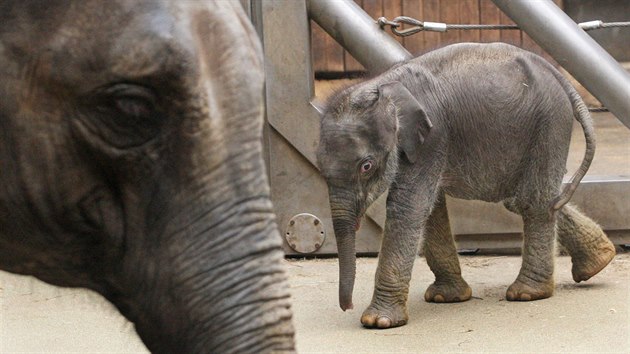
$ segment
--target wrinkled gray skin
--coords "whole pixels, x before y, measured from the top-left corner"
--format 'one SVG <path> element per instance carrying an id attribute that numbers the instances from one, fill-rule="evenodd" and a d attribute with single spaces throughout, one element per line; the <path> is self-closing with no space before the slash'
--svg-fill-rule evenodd
<path id="1" fill-rule="evenodd" d="M 282 262 L 281 240 L 277 232 L 261 151 L 263 70 L 261 50 L 257 36 L 237 1 L 149 1 L 107 0 L 46 1 L 0 0 L 0 268 L 15 273 L 33 275 L 54 285 L 91 288 L 109 299 L 134 325 L 150 351 L 173 353 L 294 351 L 293 331 L 286 274 Z"/>
<path id="2" fill-rule="evenodd" d="M 471 289 L 462 277 L 445 205 L 445 194 L 460 198 L 503 203 L 510 210 L 521 215 L 524 222 L 523 264 L 517 279 L 507 290 L 506 299 L 526 301 L 550 297 L 553 291 L 553 262 L 556 219 L 559 241 L 568 249 L 573 261 L 573 276 L 576 281 L 586 280 L 601 270 L 614 257 L 614 247 L 599 226 L 566 203 L 587 170 L 594 153 L 595 143 L 590 115 L 576 92 L 552 66 L 536 55 L 506 44 L 458 44 L 434 51 L 398 66 L 375 78 L 349 88 L 331 98 L 321 124 L 321 136 L 317 155 L 319 166 L 328 183 L 333 222 L 340 258 L 340 305 L 343 310 L 351 308 L 355 268 L 355 231 L 367 207 L 388 188 L 387 216 L 372 302 L 360 318 L 364 326 L 383 328 L 404 325 L 408 320 L 406 305 L 411 272 L 422 234 L 425 257 L 436 278 L 425 294 L 426 301 L 441 302 L 465 301 L 471 297 Z M 566 164 L 574 114 L 584 128 L 587 144 L 585 159 L 568 187 L 560 191 Z"/>

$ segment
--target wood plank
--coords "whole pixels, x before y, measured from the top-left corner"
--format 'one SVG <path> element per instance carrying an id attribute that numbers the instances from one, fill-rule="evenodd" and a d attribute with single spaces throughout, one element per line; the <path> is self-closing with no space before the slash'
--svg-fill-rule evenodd
<path id="1" fill-rule="evenodd" d="M 521 30 L 500 30 L 500 38 L 501 42 L 503 42 L 514 45 L 519 47 L 522 45 L 521 34 Z M 500 24 L 514 24 L 514 22 L 505 14 L 501 12 L 500 15 Z"/>
<path id="2" fill-rule="evenodd" d="M 501 11 L 497 8 L 491 0 L 479 0 L 480 24 L 500 24 L 500 19 Z M 481 42 L 497 42 L 501 40 L 500 34 L 500 30 L 484 30 L 480 32 L 480 38 Z"/>
<path id="3" fill-rule="evenodd" d="M 425 32 L 419 32 L 410 36 L 404 37 L 403 42 L 405 47 L 412 55 L 416 56 L 424 52 L 425 48 L 424 40 L 425 36 Z M 426 20 L 423 15 L 423 0 L 406 0 L 402 3 L 402 7 L 404 15 L 422 21 Z"/>
<path id="4" fill-rule="evenodd" d="M 383 10 L 383 0 L 363 0 L 363 6 L 362 6 L 365 12 L 369 14 L 375 21 L 380 17 L 382 16 Z"/>
<path id="5" fill-rule="evenodd" d="M 341 45 L 336 42 L 331 36 L 326 33 L 326 50 L 327 66 L 329 71 L 336 72 L 342 72 L 345 70 L 343 54 L 344 50 Z"/>
<path id="6" fill-rule="evenodd" d="M 313 64 L 313 69 L 315 73 L 324 72 L 343 72 L 345 68 L 343 58 L 343 48 L 318 25 L 311 20 L 311 34 L 312 42 Z"/>
<path id="7" fill-rule="evenodd" d="M 447 0 L 441 2 L 440 7 L 440 21 L 449 24 L 457 24 L 459 21 L 459 1 L 451 1 Z M 460 31 L 456 30 L 452 30 L 442 33 L 441 34 L 441 46 L 445 46 L 449 44 L 455 43 L 460 41 Z"/>
<path id="8" fill-rule="evenodd" d="M 534 41 L 527 33 L 523 32 L 522 33 L 522 48 L 535 53 L 539 55 L 543 55 L 543 51 L 541 47 L 537 45 Z"/>
<path id="9" fill-rule="evenodd" d="M 403 15 L 403 4 L 402 0 L 383 0 L 383 5 L 382 10 L 384 18 L 385 16 L 388 20 L 392 20 L 397 17 Z M 391 33 L 391 30 L 387 27 L 386 29 L 387 33 L 392 35 L 392 37 L 396 39 L 399 43 L 403 44 L 403 37 L 398 36 Z"/>
<path id="10" fill-rule="evenodd" d="M 459 3 L 459 24 L 479 24 L 480 19 L 479 16 L 479 4 L 478 0 L 461 0 Z M 460 42 L 480 42 L 480 30 L 460 30 Z"/>
<path id="11" fill-rule="evenodd" d="M 435 22 L 440 22 L 440 0 L 424 0 L 423 5 L 424 21 Z M 426 52 L 439 48 L 441 45 L 441 34 L 437 32 L 424 32 L 424 45 L 423 51 Z"/>
<path id="12" fill-rule="evenodd" d="M 330 71 L 327 64 L 327 60 L 328 48 L 326 48 L 326 40 L 325 36 L 327 35 L 317 24 L 310 20 L 311 26 L 311 49 L 312 53 L 313 63 L 312 62 L 314 72 L 326 72 Z"/>

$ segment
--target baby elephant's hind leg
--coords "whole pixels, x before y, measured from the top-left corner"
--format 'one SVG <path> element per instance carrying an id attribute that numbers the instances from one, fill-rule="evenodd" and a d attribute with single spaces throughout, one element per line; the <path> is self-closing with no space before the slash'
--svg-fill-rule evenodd
<path id="1" fill-rule="evenodd" d="M 518 276 L 514 283 L 509 287 L 506 293 L 507 300 L 514 301 L 528 301 L 542 299 L 552 296 L 554 288 L 553 272 L 554 268 L 555 222 L 549 216 L 548 210 L 545 206 L 536 207 L 516 208 L 506 205 L 511 210 L 516 211 L 522 216 L 524 225 L 524 243 L 522 253 L 522 265 Z"/>
<path id="2" fill-rule="evenodd" d="M 607 237 L 601 228 L 592 220 L 583 214 L 572 205 L 566 204 L 557 214 L 557 228 L 559 243 L 565 247 L 571 256 L 572 262 L 572 273 L 574 281 L 578 282 L 587 280 L 596 274 L 608 265 L 615 255 L 615 248 L 613 244 Z"/>
<path id="3" fill-rule="evenodd" d="M 427 222 L 423 249 L 424 255 L 431 270 L 435 276 L 435 282 L 425 291 L 425 301 L 442 303 L 445 302 L 459 302 L 469 300 L 472 294 L 472 290 L 461 275 L 461 271 L 454 241 L 450 228 L 444 195 L 442 192 Z"/>

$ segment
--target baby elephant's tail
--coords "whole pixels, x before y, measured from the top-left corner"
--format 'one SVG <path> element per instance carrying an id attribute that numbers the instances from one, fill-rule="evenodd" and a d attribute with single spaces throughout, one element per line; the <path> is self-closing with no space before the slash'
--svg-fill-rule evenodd
<path id="1" fill-rule="evenodd" d="M 553 213 L 562 208 L 570 199 L 588 170 L 593 159 L 595 152 L 596 144 L 592 118 L 588 109 L 576 90 L 560 72 L 547 63 L 550 67 L 556 78 L 560 83 L 569 97 L 574 111 L 574 116 L 582 127 L 584 134 L 586 147 L 584 157 L 581 164 L 572 177 L 570 181 L 563 189 L 559 196 L 552 201 L 550 211 Z"/>

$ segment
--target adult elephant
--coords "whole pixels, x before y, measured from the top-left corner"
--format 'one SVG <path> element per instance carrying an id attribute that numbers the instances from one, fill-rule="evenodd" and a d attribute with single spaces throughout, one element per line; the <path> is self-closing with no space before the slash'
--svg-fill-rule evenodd
<path id="1" fill-rule="evenodd" d="M 294 346 L 288 288 L 261 150 L 263 72 L 260 46 L 255 33 L 237 1 L 178 1 L 78 0 L 74 1 L 4 0 L 0 2 L 0 232 L 0 268 L 15 273 L 33 275 L 54 285 L 91 288 L 106 297 L 133 323 L 148 348 L 156 352 L 235 352 L 292 351 Z"/>

